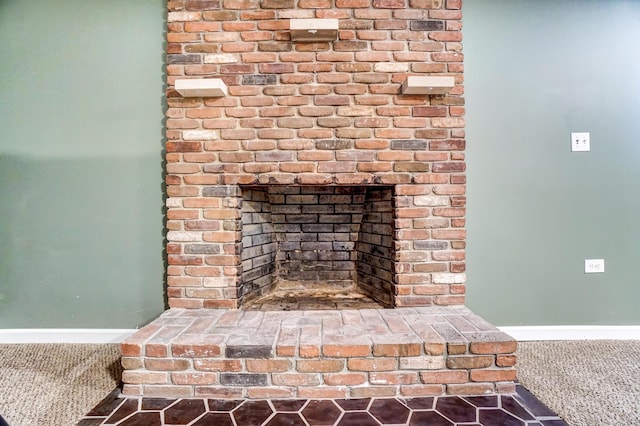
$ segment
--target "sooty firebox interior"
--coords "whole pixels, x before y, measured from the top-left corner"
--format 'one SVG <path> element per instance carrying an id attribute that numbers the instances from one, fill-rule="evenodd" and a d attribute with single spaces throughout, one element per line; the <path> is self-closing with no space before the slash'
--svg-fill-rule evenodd
<path id="1" fill-rule="evenodd" d="M 393 186 L 242 186 L 241 218 L 242 240 L 242 269 L 240 290 L 244 309 L 270 310 L 364 308 L 392 307 L 393 277 L 394 272 L 393 257 Z"/>

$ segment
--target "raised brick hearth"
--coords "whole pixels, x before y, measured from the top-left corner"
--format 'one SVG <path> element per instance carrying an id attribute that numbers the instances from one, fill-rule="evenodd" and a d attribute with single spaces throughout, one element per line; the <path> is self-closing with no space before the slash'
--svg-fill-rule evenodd
<path id="1" fill-rule="evenodd" d="M 512 392 L 515 375 L 515 341 L 465 309 L 465 136 L 461 0 L 173 0 L 168 2 L 166 149 L 167 216 L 167 297 L 170 310 L 123 344 L 125 394 L 129 395 L 247 397 L 344 397 L 454 393 Z M 320 31 L 324 41 L 291 40 L 290 19 L 335 19 L 339 28 L 335 40 L 326 40 L 335 30 Z M 228 91 L 216 82 L 216 97 L 184 97 L 175 90 L 176 80 L 221 78 Z M 417 81 L 450 81 L 453 87 L 413 88 L 405 95 L 402 88 L 409 76 L 438 78 Z M 263 299 L 284 289 L 286 297 Z M 348 301 L 332 302 L 339 297 L 354 297 L 353 304 Z M 307 290 L 316 290 L 323 295 L 316 300 Z"/>
<path id="2" fill-rule="evenodd" d="M 416 308 L 310 311 L 171 310 L 123 344 L 124 394 L 133 395 L 185 397 L 194 396 L 222 398 L 338 398 L 384 396 L 422 396 L 448 394 L 477 394 L 514 391 L 516 344 L 511 338 L 465 308 L 451 306 Z"/>

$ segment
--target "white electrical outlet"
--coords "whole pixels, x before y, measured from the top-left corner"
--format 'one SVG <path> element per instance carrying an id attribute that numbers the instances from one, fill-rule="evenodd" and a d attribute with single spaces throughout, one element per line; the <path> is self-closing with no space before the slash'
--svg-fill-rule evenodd
<path id="1" fill-rule="evenodd" d="M 585 273 L 604 273 L 605 269 L 605 263 L 604 259 L 586 259 L 585 262 Z"/>
<path id="2" fill-rule="evenodd" d="M 590 151 L 590 132 L 572 132 L 571 135 L 571 150 L 574 152 L 583 152 Z"/>

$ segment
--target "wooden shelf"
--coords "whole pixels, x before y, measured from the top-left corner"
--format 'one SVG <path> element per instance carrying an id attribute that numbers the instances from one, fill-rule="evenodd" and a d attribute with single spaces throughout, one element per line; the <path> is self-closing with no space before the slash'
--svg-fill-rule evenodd
<path id="1" fill-rule="evenodd" d="M 223 97 L 227 95 L 227 87 L 221 79 L 217 78 L 213 79 L 179 79 L 175 81 L 175 90 L 184 97 Z"/>
<path id="2" fill-rule="evenodd" d="M 338 19 L 291 19 L 290 22 L 291 41 L 307 42 L 328 41 L 332 41 L 337 39 L 338 31 Z"/>
<path id="3" fill-rule="evenodd" d="M 409 76 L 403 83 L 401 89 L 401 94 L 423 94 L 430 95 L 445 94 L 449 92 L 455 85 L 454 77 L 448 76 Z"/>

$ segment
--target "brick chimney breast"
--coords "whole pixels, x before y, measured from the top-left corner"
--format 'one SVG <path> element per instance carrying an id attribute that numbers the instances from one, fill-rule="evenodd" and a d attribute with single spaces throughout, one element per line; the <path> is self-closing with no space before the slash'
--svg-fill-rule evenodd
<path id="1" fill-rule="evenodd" d="M 168 2 L 166 151 L 167 217 L 169 305 L 174 308 L 236 308 L 271 291 L 277 283 L 303 282 L 332 287 L 348 283 L 386 307 L 463 304 L 465 274 L 465 149 L 461 17 L 461 1 L 447 0 L 177 0 Z M 182 97 L 174 88 L 176 80 L 186 79 L 220 79 L 229 90 L 225 97 Z M 291 19 L 309 23 L 338 23 L 336 40 L 291 40 Z M 402 94 L 401 87 L 408 77 L 452 77 L 454 84 L 446 93 Z"/>

